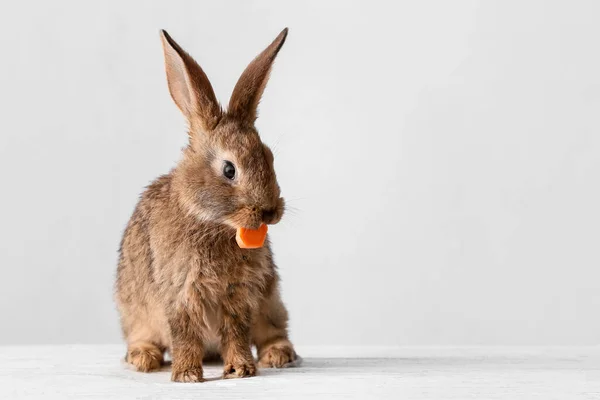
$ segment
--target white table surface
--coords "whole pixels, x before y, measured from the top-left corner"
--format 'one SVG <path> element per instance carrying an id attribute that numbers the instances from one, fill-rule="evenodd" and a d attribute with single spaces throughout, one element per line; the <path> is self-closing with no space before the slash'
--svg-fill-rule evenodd
<path id="1" fill-rule="evenodd" d="M 205 377 L 214 379 L 198 384 L 171 383 L 169 367 L 158 372 L 147 374 L 131 371 L 121 361 L 125 351 L 123 345 L 75 345 L 71 346 L 0 346 L 0 399 L 53 399 L 212 399 L 291 399 L 300 398 L 321 399 L 540 399 L 600 399 L 600 347 L 508 348 L 501 347 L 455 348 L 412 347 L 404 348 L 300 348 L 299 352 L 304 358 L 302 366 L 297 368 L 260 370 L 260 376 L 244 379 L 220 380 L 221 365 L 205 366 Z M 380 358 L 365 358 L 370 355 Z"/>

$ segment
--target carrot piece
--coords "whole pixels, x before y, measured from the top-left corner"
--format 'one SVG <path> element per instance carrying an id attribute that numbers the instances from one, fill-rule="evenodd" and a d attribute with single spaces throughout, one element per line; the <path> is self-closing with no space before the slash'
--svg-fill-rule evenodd
<path id="1" fill-rule="evenodd" d="M 266 224 L 262 224 L 259 228 L 255 230 L 243 228 L 237 228 L 236 240 L 240 248 L 253 249 L 262 247 L 265 241 L 268 229 Z"/>

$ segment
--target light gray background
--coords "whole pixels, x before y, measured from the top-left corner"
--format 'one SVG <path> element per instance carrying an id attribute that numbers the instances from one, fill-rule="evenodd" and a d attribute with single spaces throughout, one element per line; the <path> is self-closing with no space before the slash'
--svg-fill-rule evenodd
<path id="1" fill-rule="evenodd" d="M 266 143 L 274 147 L 280 184 L 293 209 L 271 233 L 283 281 L 283 295 L 291 314 L 292 337 L 298 345 L 525 344 L 600 344 L 600 208 L 600 2 L 565 1 L 407 1 L 403 2 L 295 1 L 187 1 L 3 2 L 0 8 L 0 180 L 2 184 L 0 215 L 0 310 L 2 317 L 0 343 L 113 343 L 121 340 L 112 294 L 117 249 L 121 233 L 144 185 L 174 166 L 185 143 L 184 121 L 168 95 L 158 30 L 164 28 L 204 66 L 224 104 L 244 66 L 286 26 L 291 27 L 287 43 L 281 52 L 262 103 L 258 127 Z"/>

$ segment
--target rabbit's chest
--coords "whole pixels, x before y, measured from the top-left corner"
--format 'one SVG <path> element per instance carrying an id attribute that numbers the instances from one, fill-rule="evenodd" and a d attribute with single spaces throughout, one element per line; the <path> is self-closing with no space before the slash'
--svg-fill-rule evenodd
<path id="1" fill-rule="evenodd" d="M 241 288 L 251 297 L 259 296 L 263 289 L 274 276 L 270 250 L 266 248 L 247 250 L 233 247 L 230 251 L 203 257 L 195 274 L 194 284 L 212 300 L 218 302 L 231 296 L 232 288 Z"/>

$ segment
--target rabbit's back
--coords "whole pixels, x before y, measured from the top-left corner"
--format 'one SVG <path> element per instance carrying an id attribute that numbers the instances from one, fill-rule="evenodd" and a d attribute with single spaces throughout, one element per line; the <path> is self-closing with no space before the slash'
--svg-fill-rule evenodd
<path id="1" fill-rule="evenodd" d="M 167 198 L 166 194 L 169 190 L 171 175 L 164 175 L 155 180 L 143 193 L 128 223 L 123 235 L 120 246 L 115 289 L 115 299 L 121 315 L 121 323 L 124 336 L 129 337 L 132 332 L 139 331 L 138 336 L 153 336 L 155 341 L 162 343 L 167 347 L 170 341 L 166 318 L 162 306 L 163 301 L 159 297 L 161 291 L 155 278 L 155 262 L 151 248 L 150 227 L 152 220 L 153 209 L 160 206 Z"/>

